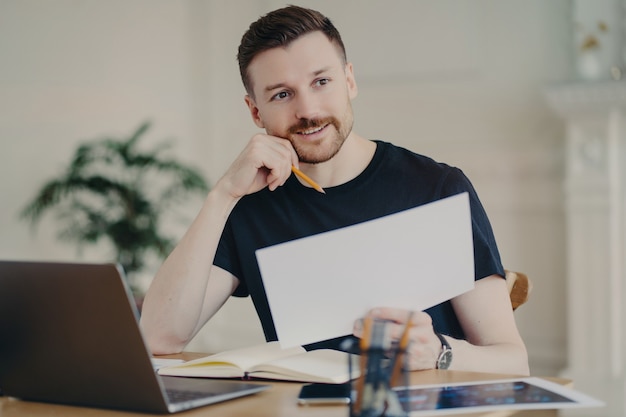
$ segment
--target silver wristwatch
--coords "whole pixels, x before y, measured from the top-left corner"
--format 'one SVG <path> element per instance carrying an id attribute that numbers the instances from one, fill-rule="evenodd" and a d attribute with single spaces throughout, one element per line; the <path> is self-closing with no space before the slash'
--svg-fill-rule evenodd
<path id="1" fill-rule="evenodd" d="M 447 341 L 444 336 L 436 332 L 435 333 L 440 340 L 442 344 L 442 349 L 437 359 L 436 364 L 436 369 L 440 369 L 444 370 L 449 368 L 451 364 L 453 356 L 451 347 Z"/>

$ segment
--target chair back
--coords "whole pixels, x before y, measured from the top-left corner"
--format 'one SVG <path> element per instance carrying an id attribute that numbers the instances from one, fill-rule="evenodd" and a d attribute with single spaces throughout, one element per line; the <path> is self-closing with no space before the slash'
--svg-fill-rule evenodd
<path id="1" fill-rule="evenodd" d="M 515 310 L 520 306 L 528 301 L 532 287 L 532 283 L 526 274 L 514 271 L 506 270 L 505 273 L 505 277 L 509 292 L 513 310 Z"/>

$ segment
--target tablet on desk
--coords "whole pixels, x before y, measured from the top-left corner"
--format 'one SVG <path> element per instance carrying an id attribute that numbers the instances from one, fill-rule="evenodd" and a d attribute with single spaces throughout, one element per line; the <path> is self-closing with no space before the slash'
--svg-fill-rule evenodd
<path id="1" fill-rule="evenodd" d="M 426 415 L 431 416 L 463 413 L 486 412 L 499 410 L 550 409 L 601 407 L 603 403 L 584 394 L 544 379 L 530 377 L 526 378 L 446 384 L 415 386 L 398 388 L 398 397 L 405 410 L 409 411 L 411 417 Z"/>

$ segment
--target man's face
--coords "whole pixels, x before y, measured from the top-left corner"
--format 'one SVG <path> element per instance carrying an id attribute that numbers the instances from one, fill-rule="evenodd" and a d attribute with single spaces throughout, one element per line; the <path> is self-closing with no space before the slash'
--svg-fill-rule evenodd
<path id="1" fill-rule="evenodd" d="M 247 95 L 246 100 L 256 125 L 265 129 L 268 134 L 287 139 L 291 142 L 301 162 L 310 163 L 320 163 L 329 160 L 337 153 L 352 130 L 353 120 L 351 101 L 357 93 L 351 64 L 344 64 L 337 49 L 322 32 L 314 32 L 303 36 L 294 41 L 286 48 L 275 48 L 261 53 L 253 59 L 248 69 L 253 87 L 254 99 Z"/>

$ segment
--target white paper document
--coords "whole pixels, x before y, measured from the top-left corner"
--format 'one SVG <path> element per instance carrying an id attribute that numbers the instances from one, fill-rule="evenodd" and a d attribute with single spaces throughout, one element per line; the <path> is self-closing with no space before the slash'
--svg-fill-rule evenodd
<path id="1" fill-rule="evenodd" d="M 284 347 L 307 344 L 352 333 L 355 320 L 365 315 L 370 308 L 387 306 L 416 310 L 424 310 L 472 289 L 474 285 L 474 259 L 470 207 L 467 192 L 421 206 L 359 224 L 257 250 L 256 254 L 280 344 Z"/>

